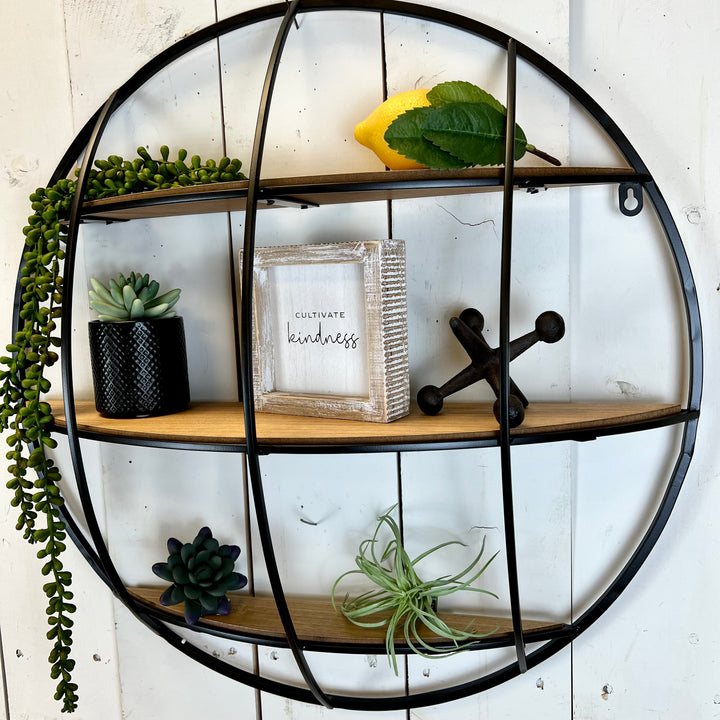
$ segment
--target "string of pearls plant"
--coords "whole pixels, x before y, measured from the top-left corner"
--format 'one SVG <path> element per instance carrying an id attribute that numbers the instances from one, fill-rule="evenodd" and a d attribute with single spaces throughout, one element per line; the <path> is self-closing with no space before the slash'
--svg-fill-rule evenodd
<path id="1" fill-rule="evenodd" d="M 61 473 L 47 452 L 58 444 L 51 434 L 53 419 L 50 405 L 41 398 L 52 389 L 46 373 L 59 359 L 57 350 L 60 346 L 57 324 L 62 315 L 63 291 L 62 272 L 70 209 L 77 186 L 77 180 L 63 178 L 50 187 L 40 188 L 30 195 L 32 212 L 23 231 L 25 242 L 20 278 L 22 292 L 19 313 L 19 328 L 6 348 L 9 355 L 0 357 L 0 428 L 9 431 L 7 437 L 10 480 L 6 486 L 14 493 L 10 504 L 19 511 L 16 528 L 29 543 L 41 545 L 36 555 L 44 562 L 41 571 L 47 582 L 42 586 L 47 597 L 48 639 L 54 642 L 49 657 L 51 677 L 58 681 L 54 698 L 62 703 L 62 712 L 74 712 L 78 703 L 77 686 L 71 675 L 76 662 L 71 657 L 73 614 L 76 610 L 71 589 L 71 572 L 65 569 L 61 557 L 66 545 L 67 531 L 62 512 L 64 501 L 60 491 Z M 245 179 L 239 159 L 203 160 L 195 154 L 186 165 L 187 151 L 180 148 L 174 161 L 169 159 L 169 147 L 162 146 L 160 159 L 153 159 L 145 147 L 138 147 L 138 158 L 129 161 L 115 155 L 97 161 L 90 172 L 85 199 L 91 200 L 143 191 Z"/>

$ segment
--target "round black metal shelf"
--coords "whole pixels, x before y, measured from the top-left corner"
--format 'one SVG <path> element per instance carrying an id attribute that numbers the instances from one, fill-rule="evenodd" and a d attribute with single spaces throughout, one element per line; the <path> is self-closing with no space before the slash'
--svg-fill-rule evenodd
<path id="1" fill-rule="evenodd" d="M 79 223 L 90 219 L 115 220 L 128 209 L 162 207 L 171 214 L 195 211 L 187 198 L 155 196 L 139 201 L 132 199 L 83 206 L 82 198 L 101 134 L 112 113 L 153 75 L 187 52 L 227 33 L 271 18 L 281 19 L 261 98 L 248 181 L 242 187 L 201 189 L 198 193 L 208 206 L 228 198 L 243 205 L 246 212 L 242 293 L 240 308 L 241 333 L 238 354 L 244 413 L 244 442 L 235 444 L 203 445 L 202 449 L 246 452 L 260 538 L 277 611 L 284 638 L 229 631 L 231 637 L 264 644 L 274 644 L 291 649 L 306 686 L 297 687 L 236 668 L 189 643 L 172 629 L 177 620 L 142 602 L 121 580 L 104 542 L 93 507 L 80 446 L 82 436 L 124 443 L 198 449 L 197 444 L 94 435 L 78 427 L 72 373 L 72 333 L 62 333 L 62 361 L 65 427 L 89 537 L 68 517 L 69 531 L 86 558 L 109 587 L 139 619 L 183 653 L 214 670 L 260 690 L 323 706 L 369 711 L 411 708 L 458 699 L 487 689 L 519 675 L 565 647 L 611 606 L 647 558 L 670 516 L 693 453 L 702 390 L 702 343 L 699 309 L 690 267 L 674 220 L 654 180 L 632 145 L 611 119 L 573 80 L 533 50 L 490 26 L 450 12 L 393 0 L 297 0 L 277 3 L 236 15 L 184 38 L 141 68 L 93 115 L 65 153 L 49 184 L 69 174 L 77 157 L 84 153 L 69 224 L 65 272 L 65 322 L 72 325 L 72 294 Z M 346 199 L 341 194 L 359 193 L 369 200 L 377 192 L 442 192 L 448 188 L 503 188 L 503 226 L 500 313 L 500 429 L 491 444 L 500 447 L 511 619 L 510 635 L 498 643 L 515 647 L 516 659 L 501 669 L 451 687 L 412 695 L 359 697 L 327 692 L 317 682 L 304 655 L 307 650 L 354 652 L 350 645 L 305 641 L 297 631 L 275 557 L 260 471 L 260 457 L 269 450 L 258 436 L 253 397 L 251 338 L 252 301 L 251 296 L 256 214 L 260 206 L 281 202 L 302 207 L 316 203 L 307 194 L 335 195 L 335 202 L 359 201 L 364 198 Z M 688 338 L 689 376 L 686 402 L 671 419 L 643 421 L 632 432 L 674 423 L 682 426 L 684 436 L 660 503 L 642 539 L 624 567 L 589 608 L 570 623 L 537 635 L 524 631 L 518 588 L 513 506 L 511 449 L 514 444 L 570 439 L 585 440 L 607 433 L 601 430 L 522 438 L 513 437 L 508 426 L 508 356 L 513 194 L 516 188 L 585 183 L 616 183 L 638 189 L 657 214 L 680 281 Z M 507 123 L 514 128 L 516 59 L 521 58 L 559 86 L 597 121 L 628 163 L 627 169 L 603 173 L 552 174 L 545 170 L 530 178 L 514 166 L 510 131 L 504 169 L 497 170 L 492 178 L 475 176 L 398 178 L 393 176 L 346 182 L 296 181 L 282 186 L 260 180 L 268 115 L 285 40 L 297 13 L 350 10 L 395 14 L 437 23 L 485 39 L 508 52 Z M 482 441 L 439 443 L 435 447 L 481 447 Z M 402 444 L 382 448 L 386 450 L 428 449 L 425 444 Z M 527 642 L 543 641 L 541 647 L 527 653 Z M 331 445 L 320 445 L 311 451 L 333 452 Z M 306 452 L 305 448 L 290 445 L 288 452 Z M 202 626 L 201 632 L 225 633 Z M 490 639 L 477 647 L 494 646 Z"/>

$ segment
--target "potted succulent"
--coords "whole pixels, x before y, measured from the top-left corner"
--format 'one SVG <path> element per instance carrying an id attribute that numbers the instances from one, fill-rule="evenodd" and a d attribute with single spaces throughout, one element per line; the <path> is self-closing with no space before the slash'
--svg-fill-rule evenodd
<path id="1" fill-rule="evenodd" d="M 182 291 L 176 288 L 159 296 L 159 283 L 145 274 L 131 272 L 126 276 L 121 273 L 106 286 L 95 278 L 91 278 L 90 306 L 98 312 L 98 319 L 89 322 L 90 349 L 96 408 L 101 415 L 114 418 L 150 416 L 168 414 L 186 409 L 189 403 L 189 391 L 186 347 L 183 321 L 173 309 Z"/>

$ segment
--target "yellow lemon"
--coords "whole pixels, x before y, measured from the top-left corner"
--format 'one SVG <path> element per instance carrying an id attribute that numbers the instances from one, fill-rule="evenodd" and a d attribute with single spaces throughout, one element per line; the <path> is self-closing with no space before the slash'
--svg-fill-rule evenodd
<path id="1" fill-rule="evenodd" d="M 388 146 L 384 139 L 385 132 L 394 119 L 408 110 L 418 107 L 431 105 L 427 98 L 428 89 L 418 89 L 400 93 L 390 97 L 373 111 L 367 118 L 356 126 L 354 132 L 355 139 L 361 144 L 372 150 L 388 168 L 395 170 L 408 169 L 416 169 L 424 166 L 399 154 Z"/>

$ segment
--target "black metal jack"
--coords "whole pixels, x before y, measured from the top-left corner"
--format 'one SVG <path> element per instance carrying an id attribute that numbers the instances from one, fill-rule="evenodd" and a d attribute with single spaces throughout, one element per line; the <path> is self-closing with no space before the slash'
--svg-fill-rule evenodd
<path id="1" fill-rule="evenodd" d="M 484 318 L 480 312 L 472 307 L 462 311 L 459 317 L 452 317 L 449 322 L 453 332 L 470 357 L 472 363 L 441 386 L 427 385 L 418 392 L 417 398 L 418 404 L 423 413 L 434 416 L 442 410 L 444 398 L 482 379 L 486 379 L 498 399 L 500 394 L 500 367 L 499 348 L 492 349 L 483 336 Z M 512 360 L 539 341 L 550 343 L 558 342 L 565 334 L 565 326 L 563 318 L 555 311 L 545 311 L 537 317 L 534 330 L 510 342 L 509 347 L 508 361 Z M 530 402 L 514 382 L 510 378 L 508 406 L 510 427 L 518 427 L 524 421 L 524 409 Z M 500 420 L 499 399 L 493 404 L 493 411 L 496 419 Z"/>

